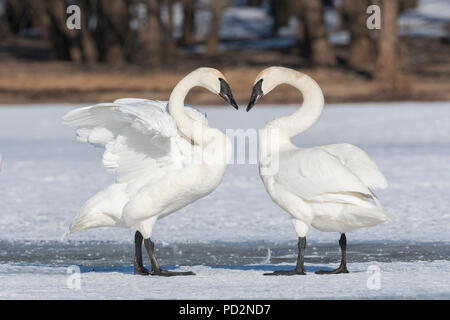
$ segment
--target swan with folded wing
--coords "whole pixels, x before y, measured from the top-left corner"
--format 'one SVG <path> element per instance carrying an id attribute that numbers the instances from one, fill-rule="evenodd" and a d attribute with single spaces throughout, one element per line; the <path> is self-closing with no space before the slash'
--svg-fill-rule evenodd
<path id="1" fill-rule="evenodd" d="M 220 184 L 231 155 L 231 142 L 220 130 L 209 127 L 206 117 L 195 109 L 184 105 L 185 98 L 192 87 L 203 87 L 220 96 L 237 109 L 238 107 L 223 74 L 213 68 L 199 68 L 186 76 L 175 86 L 168 102 L 142 99 L 121 99 L 111 103 L 104 103 L 71 111 L 63 119 L 65 124 L 77 128 L 78 140 L 104 148 L 103 163 L 106 169 L 116 175 L 116 182 L 89 199 L 73 221 L 67 234 L 82 230 L 99 227 L 122 227 L 135 229 L 135 249 L 134 270 L 135 274 L 168 276 L 181 275 L 192 275 L 192 272 L 175 272 L 162 269 L 155 256 L 154 243 L 150 240 L 155 222 L 209 194 Z M 152 270 L 144 268 L 142 256 L 142 241 L 150 258 Z"/>
<path id="2" fill-rule="evenodd" d="M 346 262 L 346 232 L 360 228 L 369 227 L 391 220 L 391 216 L 384 211 L 372 189 L 383 189 L 387 187 L 387 181 L 376 165 L 363 150 L 349 144 L 337 144 L 307 148 L 300 148 L 292 144 L 291 138 L 307 130 L 317 122 L 323 110 L 324 100 L 321 88 L 315 81 L 305 74 L 284 67 L 271 67 L 264 70 L 257 76 L 247 110 L 250 111 L 260 98 L 267 94 L 280 84 L 288 84 L 298 89 L 303 95 L 303 104 L 299 110 L 289 116 L 277 118 L 268 123 L 261 134 L 260 143 L 260 174 L 267 191 L 274 202 L 291 215 L 295 230 L 298 236 L 298 255 L 296 268 L 292 270 L 274 272 L 269 275 L 286 275 L 305 274 L 304 263 L 304 253 L 306 245 L 306 235 L 311 226 L 324 232 L 339 232 L 341 236 L 339 242 L 342 256 L 340 266 L 334 270 L 316 272 L 322 274 L 348 273 Z"/>

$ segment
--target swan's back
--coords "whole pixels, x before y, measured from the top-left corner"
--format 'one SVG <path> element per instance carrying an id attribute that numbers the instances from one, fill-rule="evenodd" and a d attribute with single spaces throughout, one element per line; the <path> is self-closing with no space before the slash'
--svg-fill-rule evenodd
<path id="1" fill-rule="evenodd" d="M 305 200 L 313 200 L 324 194 L 333 194 L 354 192 L 369 195 L 370 191 L 366 185 L 353 173 L 341 163 L 339 159 L 328 152 L 318 147 L 305 149 L 297 149 L 280 153 L 280 162 L 279 171 L 276 175 L 276 180 L 293 193 Z"/>
<path id="2" fill-rule="evenodd" d="M 357 147 L 345 144 L 303 149 L 294 149 L 280 153 L 279 171 L 274 177 L 278 187 L 298 197 L 310 207 L 314 217 L 311 221 L 312 225 L 321 231 L 337 231 L 343 233 L 357 228 L 373 226 L 386 221 L 394 219 L 391 215 L 385 212 L 371 189 L 386 187 L 385 179 L 372 160 L 361 150 Z M 296 207 L 291 205 L 283 207 Z"/>
<path id="3" fill-rule="evenodd" d="M 336 144 L 323 146 L 319 147 L 332 154 L 338 158 L 344 166 L 345 166 L 354 174 L 368 187 L 372 189 L 385 189 L 388 185 L 387 180 L 374 161 L 362 149 L 350 144 L 344 143 L 342 144 Z"/>

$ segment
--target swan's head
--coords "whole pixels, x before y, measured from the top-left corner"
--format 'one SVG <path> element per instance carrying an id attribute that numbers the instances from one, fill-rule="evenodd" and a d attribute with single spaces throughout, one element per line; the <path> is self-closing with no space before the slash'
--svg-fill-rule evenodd
<path id="1" fill-rule="evenodd" d="M 203 87 L 222 98 L 237 110 L 238 106 L 234 99 L 232 92 L 228 83 L 224 75 L 219 71 L 213 68 L 202 67 L 192 72 L 197 76 L 198 84 Z"/>
<path id="2" fill-rule="evenodd" d="M 269 67 L 260 72 L 256 78 L 253 88 L 250 100 L 246 110 L 250 111 L 260 98 L 267 94 L 280 84 L 282 80 L 286 73 L 286 68 L 280 67 Z"/>

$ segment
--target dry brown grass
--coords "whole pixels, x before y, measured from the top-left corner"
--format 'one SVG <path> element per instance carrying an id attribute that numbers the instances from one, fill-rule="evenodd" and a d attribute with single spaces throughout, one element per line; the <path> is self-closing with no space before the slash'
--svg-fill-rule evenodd
<path id="1" fill-rule="evenodd" d="M 37 62 L 11 57 L 0 61 L 0 104 L 58 102 L 78 103 L 108 101 L 123 97 L 137 97 L 167 100 L 173 87 L 185 74 L 199 66 L 214 66 L 220 69 L 228 79 L 238 103 L 242 105 L 247 103 L 255 77 L 264 68 L 271 65 L 282 65 L 291 66 L 312 76 L 322 87 L 327 102 L 377 101 L 398 100 L 420 101 L 435 100 L 450 100 L 450 75 L 449 71 L 450 57 L 444 52 L 449 46 L 435 41 L 431 46 L 429 42 L 421 43 L 415 40 L 410 43 L 405 42 L 406 51 L 401 67 L 402 71 L 392 84 L 382 83 L 369 79 L 366 75 L 340 68 L 318 69 L 306 69 L 298 65 L 298 57 L 292 54 L 288 55 L 273 52 L 255 53 L 228 53 L 223 56 L 208 58 L 196 56 L 183 56 L 160 67 L 139 66 L 135 65 L 110 66 L 101 64 L 88 65 L 65 62 Z M 282 86 L 262 99 L 261 103 L 297 103 L 301 96 L 296 90 L 287 86 Z M 203 89 L 195 89 L 188 96 L 187 103 L 198 104 L 223 104 L 222 100 Z"/>
<path id="2" fill-rule="evenodd" d="M 30 61 L 46 51 L 48 45 L 39 41 L 14 38 L 0 42 L 1 55 L 0 66 L 0 104 L 19 103 L 63 102 L 74 103 L 109 101 L 123 97 L 137 97 L 167 100 L 174 85 L 188 72 L 200 66 L 211 66 L 220 69 L 228 79 L 237 102 L 242 105 L 247 104 L 254 79 L 263 68 L 273 65 L 289 66 L 306 73 L 313 77 L 322 87 L 327 102 L 377 101 L 398 100 L 450 100 L 450 56 L 448 52 L 449 44 L 437 39 L 433 40 L 412 38 L 402 40 L 402 51 L 399 67 L 401 71 L 393 83 L 382 83 L 371 80 L 366 75 L 345 69 L 345 64 L 335 68 L 323 69 L 307 69 L 300 67 L 305 64 L 295 52 L 266 51 L 262 52 L 227 52 L 212 56 L 184 53 L 160 66 L 152 66 L 126 65 L 112 66 L 101 64 L 86 65 L 67 62 Z M 301 96 L 296 90 L 287 86 L 282 86 L 262 99 L 261 103 L 297 103 Z M 223 104 L 222 100 L 203 89 L 195 89 L 188 95 L 187 102 L 194 104 Z M 345 60 L 347 52 L 346 48 L 339 48 L 339 56 Z M 19 54 L 4 54 L 4 52 L 22 52 Z"/>
<path id="3" fill-rule="evenodd" d="M 122 97 L 136 97 L 166 100 L 174 86 L 185 73 L 173 71 L 166 72 L 158 71 L 133 73 L 102 70 L 94 73 L 84 72 L 71 64 L 51 63 L 32 64 L 12 62 L 6 66 L 0 63 L 0 103 L 66 102 L 73 103 L 105 101 L 110 101 Z M 399 77 L 397 92 L 392 92 L 379 83 L 362 78 L 351 73 L 335 70 L 301 70 L 311 76 L 322 86 L 327 102 L 402 100 L 450 100 L 450 79 L 433 80 L 406 76 Z M 248 100 L 254 79 L 261 69 L 253 67 L 227 67 L 222 70 L 230 83 L 235 97 L 239 104 L 246 104 Z M 283 85 L 263 99 L 262 103 L 294 103 L 299 101 L 301 95 L 292 88 Z M 221 100 L 202 89 L 195 89 L 189 95 L 186 102 L 196 104 L 221 104 Z"/>

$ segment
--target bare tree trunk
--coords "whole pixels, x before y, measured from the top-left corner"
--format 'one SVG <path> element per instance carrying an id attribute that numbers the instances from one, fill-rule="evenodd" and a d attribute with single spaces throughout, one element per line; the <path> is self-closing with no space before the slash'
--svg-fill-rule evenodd
<path id="1" fill-rule="evenodd" d="M 66 7 L 64 1 L 58 0 L 48 0 L 44 1 L 46 10 L 48 14 L 50 22 L 49 25 L 49 36 L 51 40 L 56 57 L 60 59 L 73 61 L 77 62 L 82 61 L 82 57 L 83 57 L 79 41 L 78 40 L 79 31 L 75 30 L 69 30 L 66 25 Z"/>
<path id="2" fill-rule="evenodd" d="M 83 51 L 83 57 L 85 61 L 89 62 L 93 62 L 98 61 L 99 57 L 98 48 L 94 38 L 90 29 L 89 28 L 89 23 L 90 15 L 94 10 L 89 0 L 80 0 L 76 2 L 81 7 L 81 30 L 80 34 L 81 40 L 81 44 Z"/>
<path id="3" fill-rule="evenodd" d="M 174 0 L 166 0 L 167 7 L 168 13 L 168 22 L 166 32 L 167 50 L 167 54 L 170 58 L 171 57 L 175 54 L 176 50 L 176 43 L 174 37 L 174 27 L 173 8 Z"/>
<path id="4" fill-rule="evenodd" d="M 271 5 L 272 15 L 274 20 L 273 29 L 273 34 L 277 34 L 280 28 L 283 27 L 288 26 L 289 22 L 290 14 L 290 1 L 286 0 L 271 0 Z"/>
<path id="5" fill-rule="evenodd" d="M 399 12 L 401 12 L 409 9 L 416 8 L 418 4 L 418 0 L 399 0 Z"/>
<path id="6" fill-rule="evenodd" d="M 5 5 L 5 13 L 6 19 L 8 23 L 9 30 L 11 33 L 18 34 L 22 29 L 26 28 L 29 24 L 31 19 L 29 13 L 30 5 L 29 1 L 19 0 L 8 0 L 4 3 Z"/>
<path id="7" fill-rule="evenodd" d="M 295 52 L 299 55 L 301 55 L 304 53 L 305 37 L 306 32 L 305 31 L 305 25 L 303 19 L 303 12 L 302 1 L 297 1 L 299 2 L 295 4 L 297 5 L 292 5 L 291 8 L 292 15 L 296 17 L 298 21 L 297 26 L 297 28 L 295 36 L 296 43 L 294 48 Z"/>
<path id="8" fill-rule="evenodd" d="M 314 65 L 320 65 L 324 66 L 335 65 L 336 59 L 334 51 L 328 40 L 327 32 L 324 20 L 324 9 L 322 1 L 318 0 L 301 0 L 302 9 L 301 20 L 304 25 L 304 48 L 306 55 Z"/>
<path id="9" fill-rule="evenodd" d="M 206 48 L 206 53 L 210 55 L 217 53 L 220 40 L 220 31 L 221 21 L 223 11 L 227 5 L 228 0 L 216 0 L 212 2 L 212 18 L 210 32 L 209 37 L 207 41 Z"/>
<path id="10" fill-rule="evenodd" d="M 398 46 L 397 29 L 398 7 L 398 0 L 383 0 L 382 5 L 382 10 L 381 14 L 382 18 L 382 22 L 381 29 L 379 33 L 378 44 L 377 76 L 381 80 L 386 81 L 392 84 L 395 83 L 397 72 L 397 65 L 398 63 L 397 58 Z"/>
<path id="11" fill-rule="evenodd" d="M 195 40 L 195 14 L 196 0 L 183 0 L 183 33 L 181 41 L 183 45 L 187 45 L 192 44 Z"/>
<path id="12" fill-rule="evenodd" d="M 161 34 L 160 11 L 160 1 L 156 0 L 146 0 L 147 6 L 147 20 L 140 25 L 139 36 L 143 46 L 142 50 L 144 55 L 144 59 L 148 62 L 153 64 L 157 64 L 161 62 L 162 57 L 161 46 Z"/>
<path id="13" fill-rule="evenodd" d="M 373 42 L 370 37 L 370 31 L 366 26 L 366 21 L 367 17 L 366 10 L 370 3 L 366 0 L 360 0 L 356 1 L 350 0 L 344 0 L 344 18 L 350 32 L 351 39 L 348 63 L 351 67 L 359 69 L 365 69 L 369 63 L 375 59 L 375 47 Z"/>
<path id="14" fill-rule="evenodd" d="M 48 27 L 48 22 L 47 15 L 45 11 L 45 5 L 44 0 L 7 0 L 1 1 L 4 9 L 3 16 L 0 22 L 0 27 L 3 27 L 5 32 L 9 32 L 15 34 L 19 34 L 20 32 L 30 28 L 38 28 L 43 36 L 43 38 L 47 38 L 45 33 Z"/>
<path id="15" fill-rule="evenodd" d="M 250 0 L 247 5 L 253 7 L 260 7 L 262 4 L 263 0 Z"/>
<path id="16" fill-rule="evenodd" d="M 130 48 L 131 34 L 129 25 L 130 21 L 129 4 L 127 0 L 116 0 L 112 1 L 108 0 L 101 0 L 101 4 L 100 13 L 103 20 L 101 25 L 102 27 L 101 33 L 102 35 L 101 39 L 104 43 L 103 59 L 109 63 L 120 63 L 130 58 L 130 52 L 126 49 Z"/>

